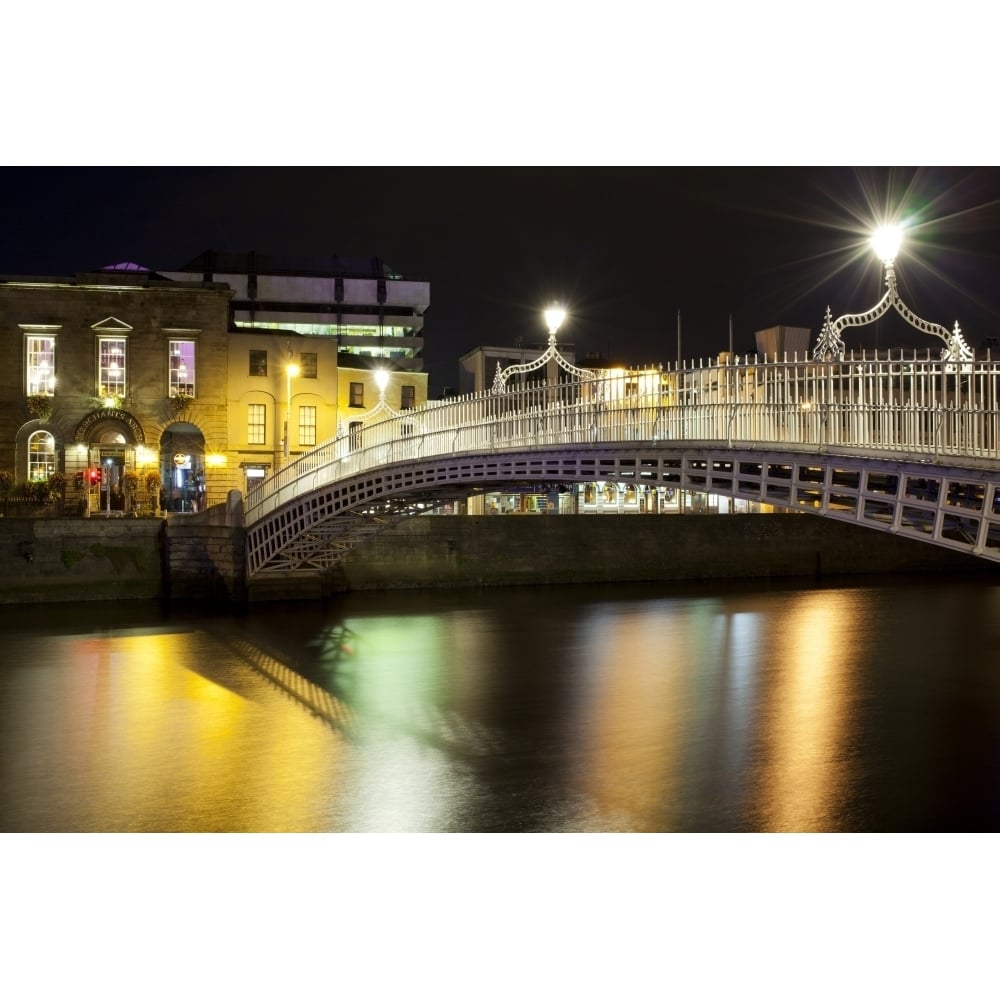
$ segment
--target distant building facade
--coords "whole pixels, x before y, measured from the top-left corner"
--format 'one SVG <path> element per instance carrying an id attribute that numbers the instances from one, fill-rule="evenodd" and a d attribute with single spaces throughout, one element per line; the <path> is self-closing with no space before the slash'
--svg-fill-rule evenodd
<path id="1" fill-rule="evenodd" d="M 468 352 L 459 359 L 458 388 L 459 396 L 490 389 L 498 371 L 514 366 L 534 362 L 543 355 L 548 348 L 547 344 L 508 346 L 479 346 Z M 547 365 L 527 374 L 524 378 L 526 382 L 558 381 L 560 369 L 555 361 L 550 361 Z M 568 362 L 575 363 L 575 352 L 571 346 L 559 344 L 559 352 Z"/>

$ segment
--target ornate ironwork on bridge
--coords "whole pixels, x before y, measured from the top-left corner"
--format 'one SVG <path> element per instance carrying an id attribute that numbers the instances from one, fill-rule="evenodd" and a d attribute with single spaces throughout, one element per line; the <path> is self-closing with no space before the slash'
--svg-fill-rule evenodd
<path id="1" fill-rule="evenodd" d="M 502 369 L 498 362 L 492 390 L 495 394 L 504 394 L 507 390 L 507 383 L 512 377 L 527 374 L 545 368 L 551 360 L 574 378 L 583 381 L 593 381 L 597 375 L 592 371 L 575 366 L 558 351 L 557 342 L 557 332 L 566 316 L 565 310 L 558 306 L 553 306 L 545 311 L 545 318 L 549 331 L 548 344 L 546 350 L 537 358 L 530 362 L 512 365 Z"/>
<path id="2" fill-rule="evenodd" d="M 843 360 L 847 351 L 841 333 L 849 327 L 870 325 L 893 308 L 912 326 L 923 333 L 938 337 L 945 345 L 941 352 L 941 360 L 952 362 L 970 362 L 975 354 L 966 342 L 957 321 L 950 332 L 940 325 L 923 320 L 909 309 L 899 296 L 894 263 L 900 246 L 901 233 L 898 227 L 883 227 L 871 240 L 885 267 L 886 292 L 877 304 L 865 312 L 857 314 L 846 314 L 834 320 L 828 306 L 822 328 L 813 352 L 813 359 L 817 361 Z"/>

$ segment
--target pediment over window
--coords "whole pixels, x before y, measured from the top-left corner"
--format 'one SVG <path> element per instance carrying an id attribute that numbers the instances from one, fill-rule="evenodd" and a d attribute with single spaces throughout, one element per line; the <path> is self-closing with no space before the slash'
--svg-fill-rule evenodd
<path id="1" fill-rule="evenodd" d="M 127 333 L 132 331 L 134 328 L 115 317 L 111 316 L 91 326 L 93 331 L 104 333 Z"/>

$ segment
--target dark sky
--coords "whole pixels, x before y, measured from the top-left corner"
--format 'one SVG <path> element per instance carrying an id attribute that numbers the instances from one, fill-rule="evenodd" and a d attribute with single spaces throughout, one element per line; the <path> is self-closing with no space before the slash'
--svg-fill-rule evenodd
<path id="1" fill-rule="evenodd" d="M 433 393 L 455 383 L 458 357 L 477 345 L 545 341 L 541 308 L 559 298 L 571 312 L 561 339 L 573 344 L 579 356 L 593 351 L 636 365 L 676 360 L 679 309 L 684 358 L 706 356 L 728 347 L 730 315 L 736 351 L 752 351 L 754 330 L 780 324 L 819 328 L 828 304 L 835 316 L 872 307 L 882 294 L 881 272 L 871 253 L 856 254 L 871 223 L 886 216 L 910 221 L 912 239 L 897 265 L 903 299 L 920 317 L 950 328 L 957 319 L 973 345 L 1000 332 L 1000 169 L 995 168 L 395 167 L 378 168 L 12 167 L 1 170 L 0 274 L 70 274 L 126 259 L 160 270 L 179 266 L 207 249 L 303 255 L 380 256 L 405 276 L 430 281 L 432 305 L 425 318 L 425 358 Z M 935 340 L 887 319 L 849 339 L 849 346 L 939 346 Z"/>

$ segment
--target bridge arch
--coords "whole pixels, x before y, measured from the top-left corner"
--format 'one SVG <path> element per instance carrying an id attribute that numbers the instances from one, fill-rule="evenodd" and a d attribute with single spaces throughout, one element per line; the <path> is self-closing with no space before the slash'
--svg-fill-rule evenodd
<path id="1" fill-rule="evenodd" d="M 818 362 L 763 363 L 758 360 L 661 372 L 645 389 L 620 392 L 615 384 L 597 392 L 595 380 L 530 387 L 500 395 L 484 393 L 420 410 L 420 434 L 405 434 L 398 414 L 366 426 L 363 442 L 340 436 L 303 456 L 246 496 L 249 573 L 323 572 L 362 539 L 395 520 L 468 495 L 495 489 L 552 489 L 563 483 L 610 483 L 732 497 L 891 531 L 1000 562 L 1000 425 L 1000 363 L 987 360 L 960 374 L 951 361 L 913 355 Z"/>

